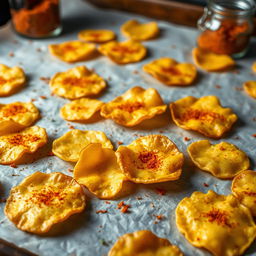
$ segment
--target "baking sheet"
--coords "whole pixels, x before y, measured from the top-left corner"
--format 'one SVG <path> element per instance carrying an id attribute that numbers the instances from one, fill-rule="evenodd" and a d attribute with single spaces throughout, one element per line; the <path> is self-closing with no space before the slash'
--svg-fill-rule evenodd
<path id="1" fill-rule="evenodd" d="M 255 168 L 256 160 L 256 138 L 252 137 L 256 130 L 256 100 L 248 97 L 241 89 L 242 83 L 247 80 L 256 78 L 251 72 L 251 65 L 255 57 L 255 50 L 250 52 L 246 58 L 238 61 L 238 72 L 220 73 L 211 73 L 200 72 L 198 80 L 195 85 L 186 88 L 168 87 L 162 84 L 141 70 L 142 65 L 156 58 L 164 56 L 172 57 L 178 60 L 191 62 L 191 50 L 194 46 L 197 33 L 195 29 L 187 28 L 158 21 L 161 31 L 160 37 L 156 40 L 149 41 L 143 43 L 149 48 L 149 57 L 139 63 L 120 66 L 113 63 L 103 56 L 90 61 L 73 64 L 66 64 L 50 56 L 47 50 L 47 44 L 76 39 L 78 30 L 89 28 L 104 28 L 114 30 L 118 35 L 118 39 L 124 40 L 119 31 L 119 26 L 128 19 L 136 18 L 143 22 L 150 20 L 139 16 L 112 11 L 100 10 L 92 7 L 83 2 L 63 0 L 62 4 L 64 31 L 62 35 L 56 39 L 38 40 L 33 41 L 16 36 L 8 25 L 0 29 L 0 63 L 12 66 L 18 65 L 24 68 L 29 79 L 27 86 L 17 94 L 6 98 L 1 98 L 1 103 L 9 103 L 15 101 L 29 101 L 36 98 L 35 104 L 41 111 L 42 118 L 36 124 L 45 127 L 49 136 L 49 142 L 47 146 L 38 152 L 36 161 L 26 165 L 21 165 L 16 168 L 5 166 L 0 166 L 0 188 L 1 198 L 6 198 L 11 187 L 16 185 L 25 177 L 36 171 L 49 172 L 58 171 L 71 175 L 72 165 L 54 156 L 47 156 L 52 141 L 62 135 L 70 129 L 68 123 L 60 118 L 59 109 L 67 100 L 51 95 L 48 85 L 39 77 L 51 77 L 55 72 L 64 71 L 69 68 L 84 64 L 93 69 L 108 81 L 108 89 L 99 99 L 105 102 L 109 101 L 137 84 L 145 88 L 153 87 L 157 89 L 167 104 L 180 98 L 190 95 L 197 97 L 205 95 L 217 95 L 224 106 L 231 107 L 238 116 L 239 120 L 231 132 L 222 140 L 233 143 L 246 152 L 251 160 L 251 169 Z M 117 205 L 120 200 L 112 201 L 108 204 L 90 195 L 86 209 L 83 213 L 72 217 L 61 226 L 62 230 L 61 234 L 49 236 L 38 236 L 20 231 L 3 214 L 4 203 L 0 203 L 0 237 L 27 249 L 37 254 L 46 256 L 53 255 L 106 255 L 109 249 L 120 235 L 142 229 L 149 229 L 159 236 L 167 238 L 174 244 L 178 245 L 185 254 L 190 256 L 199 255 L 210 255 L 204 250 L 198 249 L 189 244 L 176 228 L 174 210 L 180 200 L 196 190 L 206 192 L 211 189 L 221 194 L 230 194 L 230 181 L 222 181 L 193 167 L 187 156 L 186 148 L 191 142 L 206 138 L 193 132 L 186 131 L 174 125 L 167 112 L 165 125 L 151 129 L 140 128 L 130 129 L 119 126 L 110 120 L 104 120 L 91 124 L 85 124 L 69 123 L 78 129 L 87 130 L 103 130 L 116 146 L 118 141 L 128 144 L 141 135 L 162 133 L 172 139 L 186 155 L 185 166 L 181 178 L 177 181 L 138 187 L 133 194 L 121 199 L 131 206 L 129 213 L 123 214 L 117 209 Z M 256 243 L 254 243 L 244 255 L 256 255 Z M 162 196 L 156 193 L 155 188 L 163 188 L 167 190 L 167 194 Z M 96 210 L 108 210 L 107 214 L 96 214 Z M 162 215 L 164 219 L 156 222 L 155 215 Z M 189 137 L 192 141 L 184 141 L 184 137 Z M 47 96 L 44 100 L 38 96 Z M 222 86 L 217 90 L 216 85 Z M 205 188 L 204 183 L 210 184 Z M 211 141 L 217 143 L 216 139 Z"/>

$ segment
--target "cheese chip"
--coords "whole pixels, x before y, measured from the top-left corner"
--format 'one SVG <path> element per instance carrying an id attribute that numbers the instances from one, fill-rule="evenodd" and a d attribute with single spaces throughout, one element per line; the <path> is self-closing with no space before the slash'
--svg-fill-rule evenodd
<path id="1" fill-rule="evenodd" d="M 253 216 L 256 216 L 256 171 L 246 170 L 241 172 L 234 178 L 234 179 L 232 183 L 232 190 L 233 194 L 237 197 L 240 202 L 241 203 L 250 209 Z"/>
<path id="2" fill-rule="evenodd" d="M 125 36 L 133 40 L 138 41 L 148 40 L 154 38 L 159 34 L 159 30 L 158 26 L 156 22 L 151 22 L 142 24 L 136 20 L 129 20 L 121 26 L 121 31 L 123 34 Z"/>
<path id="3" fill-rule="evenodd" d="M 227 70 L 236 65 L 235 61 L 230 57 L 231 56 L 221 54 L 217 54 L 207 51 L 198 48 L 194 48 L 192 52 L 194 61 L 196 65 L 203 69 L 207 71 L 222 71 Z"/>
<path id="4" fill-rule="evenodd" d="M 117 123 L 121 125 L 130 127 L 136 125 L 140 123 L 144 120 L 153 118 L 156 115 L 161 114 L 166 111 L 166 106 L 163 101 L 156 89 L 150 88 L 146 90 L 142 88 L 137 86 L 132 88 L 127 91 L 122 95 L 107 103 L 103 105 L 100 112 L 103 117 L 113 119 Z"/>
<path id="5" fill-rule="evenodd" d="M 249 159 L 245 153 L 239 149 L 234 145 L 226 142 L 222 142 L 218 144 L 213 145 L 212 146 L 208 140 L 202 140 L 193 143 L 189 145 L 187 149 L 191 159 L 197 167 L 210 173 L 216 177 L 223 179 L 227 179 L 232 178 L 239 172 L 248 169 L 250 165 Z"/>
<path id="6" fill-rule="evenodd" d="M 79 66 L 70 69 L 64 72 L 58 72 L 51 78 L 50 83 L 50 87 L 53 93 L 61 97 L 72 99 L 76 99 L 88 96 L 93 96 L 99 94 L 106 86 L 106 82 L 98 75 L 92 71 L 91 71 L 84 66 Z"/>
<path id="7" fill-rule="evenodd" d="M 181 175 L 184 158 L 182 153 L 178 149 L 174 143 L 165 136 L 161 135 L 148 135 L 139 138 L 134 141 L 128 146 L 120 146 L 116 152 L 117 156 L 118 162 L 125 176 L 130 180 L 136 183 L 142 183 L 146 184 L 151 183 L 156 183 L 179 179 L 180 175 Z"/>
<path id="8" fill-rule="evenodd" d="M 161 238 L 157 236 L 149 230 L 140 230 L 135 232 L 126 234 L 120 237 L 116 243 L 112 247 L 107 256 L 165 256 L 183 256 L 183 254 L 178 247 L 171 244 L 167 239 Z"/>
<path id="9" fill-rule="evenodd" d="M 0 97 L 3 96 L 8 96 L 12 94 L 13 94 L 26 83 L 26 78 L 23 69 L 19 67 L 9 67 L 3 64 L 0 64 Z"/>
<path id="10" fill-rule="evenodd" d="M 84 30 L 80 32 L 79 31 L 78 37 L 81 41 L 82 40 L 90 42 L 99 43 L 104 43 L 115 39 L 116 36 L 114 32 L 110 30 Z"/>
<path id="11" fill-rule="evenodd" d="M 104 103 L 98 100 L 92 99 L 83 98 L 81 99 L 75 100 L 71 102 L 66 104 L 60 109 L 60 113 L 62 117 L 66 120 L 71 121 L 82 121 L 87 120 L 93 117 L 94 114 L 100 110 Z"/>
<path id="12" fill-rule="evenodd" d="M 220 103 L 219 99 L 215 96 L 205 96 L 200 98 L 196 98 L 192 96 L 189 96 L 178 100 L 170 104 L 170 108 L 172 117 L 175 124 L 184 129 L 189 130 L 193 130 L 198 132 L 208 137 L 216 138 L 221 138 L 225 132 L 229 131 L 234 123 L 237 121 L 237 117 L 230 108 L 223 108 Z"/>
<path id="13" fill-rule="evenodd" d="M 71 177 L 58 172 L 47 174 L 40 172 L 36 172 L 27 177 L 17 186 L 12 188 L 5 207 L 5 215 L 15 224 L 18 229 L 32 233 L 39 234 L 48 232 L 54 224 L 62 222 L 73 214 L 81 212 L 85 207 L 85 196 L 82 187 L 73 179 Z"/>
<path id="14" fill-rule="evenodd" d="M 248 81 L 244 83 L 243 86 L 244 89 L 247 94 L 252 97 L 256 99 L 256 81 Z"/>
<path id="15" fill-rule="evenodd" d="M 20 132 L 16 133 L 8 134 L 9 135 L 0 136 L 0 164 L 10 164 L 15 163 L 26 153 L 33 153 L 40 147 L 41 147 L 47 143 L 47 134 L 45 129 L 38 126 L 33 126 L 25 129 Z"/>
<path id="16" fill-rule="evenodd" d="M 77 182 L 87 187 L 90 192 L 94 194 L 99 198 L 104 199 L 112 199 L 118 196 L 118 193 L 121 191 L 125 177 L 120 169 L 119 165 L 118 165 L 115 153 L 112 149 L 108 148 L 103 148 L 100 143 L 92 143 L 82 150 L 78 161 L 74 169 L 74 177 Z"/>
<path id="17" fill-rule="evenodd" d="M 68 41 L 70 42 L 66 42 L 58 44 L 53 44 L 48 46 L 49 50 L 50 53 L 54 56 L 65 62 L 73 63 L 74 62 L 82 61 L 90 59 L 95 52 L 96 48 L 94 44 L 87 43 L 79 41 Z"/>
<path id="18" fill-rule="evenodd" d="M 175 60 L 171 58 L 167 58 L 163 57 L 163 58 L 158 59 L 151 62 L 143 66 L 143 70 L 148 73 L 150 74 L 157 79 L 167 85 L 179 85 L 183 86 L 191 84 L 195 79 L 197 75 L 197 71 L 194 65 L 189 63 L 179 63 Z"/>
<path id="19" fill-rule="evenodd" d="M 210 190 L 207 194 L 200 192 L 195 192 L 189 197 L 184 198 L 178 205 L 176 209 L 176 223 L 180 232 L 184 234 L 187 240 L 196 247 L 202 247 L 208 250 L 215 256 L 233 256 L 242 255 L 243 253 L 255 239 L 256 235 L 256 226 L 248 208 L 239 203 L 239 201 L 232 195 L 219 195 Z"/>
<path id="20" fill-rule="evenodd" d="M 75 129 L 74 129 L 70 131 L 69 131 L 59 138 L 53 141 L 52 148 L 52 152 L 57 156 L 63 160 L 73 162 L 77 162 L 79 158 L 80 153 L 82 149 L 89 145 L 91 143 L 101 143 L 104 148 L 108 148 L 112 149 L 113 147 L 110 141 L 104 133 L 100 131 L 83 131 Z"/>
<path id="21" fill-rule="evenodd" d="M 15 103 L 5 104 L 0 104 L 0 135 L 8 134 L 9 133 L 18 131 L 33 124 L 39 117 L 39 112 L 38 110 L 33 103 L 13 102 Z"/>
<path id="22" fill-rule="evenodd" d="M 113 41 L 100 45 L 98 49 L 102 54 L 107 56 L 108 57 L 113 61 L 119 64 L 126 64 L 131 63 L 138 62 L 143 59 L 146 55 L 147 53 L 147 49 L 140 43 L 135 41 L 129 40 L 130 41 L 121 42 Z"/>

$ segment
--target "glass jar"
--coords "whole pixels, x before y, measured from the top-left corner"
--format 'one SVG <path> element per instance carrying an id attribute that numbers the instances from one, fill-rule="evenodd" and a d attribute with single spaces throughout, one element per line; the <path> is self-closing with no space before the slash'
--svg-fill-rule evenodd
<path id="1" fill-rule="evenodd" d="M 10 4 L 12 19 L 13 26 L 16 32 L 21 35 L 31 38 L 43 38 L 47 37 L 56 36 L 60 34 L 62 29 L 61 24 L 59 10 L 59 0 L 10 0 Z"/>
<path id="2" fill-rule="evenodd" d="M 198 26 L 200 33 L 197 39 L 197 43 L 199 48 L 218 54 L 225 54 L 237 58 L 243 57 L 248 49 L 250 37 L 253 31 L 253 17 L 255 10 L 255 4 L 254 0 L 208 0 L 208 5 L 204 10 L 204 14 L 198 21 Z"/>

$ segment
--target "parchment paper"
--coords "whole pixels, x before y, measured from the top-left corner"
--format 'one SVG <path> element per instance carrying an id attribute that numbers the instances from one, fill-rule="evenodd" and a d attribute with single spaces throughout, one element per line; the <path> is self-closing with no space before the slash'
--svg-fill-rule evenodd
<path id="1" fill-rule="evenodd" d="M 59 109 L 67 100 L 51 95 L 49 87 L 40 77 L 51 77 L 54 73 L 83 64 L 94 70 L 108 81 L 108 90 L 98 98 L 106 103 L 135 85 L 139 85 L 145 88 L 155 87 L 163 98 L 166 104 L 189 95 L 200 97 L 204 95 L 215 95 L 220 98 L 222 105 L 232 108 L 239 117 L 239 121 L 223 140 L 233 143 L 246 152 L 251 159 L 251 169 L 255 168 L 256 158 L 256 138 L 252 137 L 256 130 L 256 100 L 249 97 L 241 89 L 242 83 L 247 80 L 256 78 L 251 72 L 251 66 L 255 57 L 256 51 L 252 49 L 244 59 L 238 61 L 238 72 L 218 73 L 208 73 L 200 71 L 198 81 L 192 86 L 184 88 L 165 86 L 141 70 L 142 66 L 152 60 L 164 56 L 172 57 L 179 61 L 191 62 L 191 51 L 195 44 L 197 30 L 163 22 L 157 21 L 161 30 L 160 38 L 143 43 L 149 50 L 149 56 L 139 63 L 120 66 L 113 63 L 103 56 L 90 61 L 73 64 L 67 64 L 56 59 L 48 54 L 47 44 L 77 39 L 77 31 L 88 28 L 102 28 L 114 30 L 118 35 L 119 41 L 124 39 L 118 29 L 126 20 L 135 18 L 143 22 L 151 20 L 138 16 L 114 11 L 100 10 L 90 6 L 84 2 L 63 0 L 62 5 L 64 32 L 60 37 L 46 40 L 30 40 L 19 37 L 13 33 L 10 24 L 0 29 L 0 63 L 12 66 L 18 65 L 24 68 L 29 79 L 27 86 L 18 93 L 12 96 L 0 99 L 1 103 L 7 103 L 17 101 L 29 101 L 36 98 L 35 104 L 41 111 L 41 118 L 36 124 L 46 128 L 49 136 L 49 144 L 39 152 L 34 162 L 14 168 L 7 166 L 0 166 L 0 180 L 1 198 L 6 198 L 11 187 L 16 185 L 25 177 L 36 171 L 49 172 L 58 171 L 71 175 L 72 165 L 54 156 L 46 156 L 50 150 L 52 141 L 62 135 L 69 130 L 68 122 L 64 121 L 59 115 Z M 103 120 L 90 124 L 83 124 L 71 123 L 75 128 L 85 130 L 103 130 L 116 146 L 118 141 L 128 144 L 141 135 L 162 133 L 174 141 L 177 145 L 186 155 L 186 162 L 181 178 L 177 181 L 145 186 L 138 186 L 132 195 L 126 197 L 108 204 L 90 195 L 86 209 L 82 214 L 75 215 L 61 226 L 63 232 L 56 236 L 38 236 L 20 231 L 3 214 L 4 203 L 0 203 L 0 237 L 40 255 L 87 255 L 105 255 L 118 237 L 126 233 L 142 229 L 149 229 L 159 236 L 167 238 L 174 244 L 179 246 L 187 256 L 202 255 L 210 255 L 205 251 L 191 246 L 176 228 L 174 210 L 180 200 L 196 190 L 206 192 L 211 189 L 221 194 L 230 194 L 230 182 L 217 179 L 212 176 L 193 167 L 187 156 L 186 148 L 191 142 L 206 138 L 196 133 L 183 130 L 174 125 L 168 112 L 166 116 L 166 125 L 152 129 L 129 129 L 117 125 L 111 120 Z M 121 200 L 131 205 L 130 212 L 126 214 L 121 213 L 117 208 L 117 204 Z M 255 241 L 245 255 L 256 255 L 256 245 Z M 162 196 L 156 193 L 155 188 L 165 188 L 168 192 Z M 96 214 L 96 210 L 108 210 L 107 214 Z M 164 220 L 158 221 L 154 215 L 164 215 Z M 191 141 L 184 141 L 184 137 L 190 137 Z M 215 143 L 222 140 L 210 140 Z M 39 98 L 46 95 L 47 99 Z M 204 183 L 210 184 L 205 188 Z M 215 88 L 218 84 L 222 88 Z"/>

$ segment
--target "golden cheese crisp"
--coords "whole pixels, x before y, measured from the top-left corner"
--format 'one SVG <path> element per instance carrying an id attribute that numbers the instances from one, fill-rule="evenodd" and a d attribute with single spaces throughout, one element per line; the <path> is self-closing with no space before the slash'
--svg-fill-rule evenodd
<path id="1" fill-rule="evenodd" d="M 146 90 L 142 88 L 137 86 L 132 88 L 127 91 L 122 95 L 107 103 L 103 105 L 100 112 L 103 117 L 113 119 L 117 123 L 121 125 L 130 127 L 136 125 L 140 123 L 144 120 L 153 118 L 156 115 L 161 114 L 166 111 L 167 106 L 164 103 L 161 97 L 156 89 L 150 88 Z"/>
<path id="2" fill-rule="evenodd" d="M 60 113 L 62 117 L 66 120 L 71 121 L 82 121 L 90 119 L 94 114 L 100 110 L 104 103 L 98 100 L 85 98 L 75 100 L 71 102 L 66 104 L 60 109 Z"/>
<path id="3" fill-rule="evenodd" d="M 79 31 L 78 37 L 81 41 L 82 40 L 90 42 L 99 43 L 104 43 L 115 39 L 116 36 L 114 32 L 110 30 L 84 30 L 80 32 Z"/>
<path id="4" fill-rule="evenodd" d="M 136 183 L 142 183 L 146 184 L 151 183 L 156 183 L 173 180 L 178 180 L 181 174 L 184 158 L 182 153 L 178 149 L 174 143 L 165 136 L 161 135 L 148 135 L 139 138 L 134 141 L 128 146 L 120 146 L 116 152 L 117 156 L 118 162 L 123 172 L 128 179 Z"/>
<path id="5" fill-rule="evenodd" d="M 228 55 L 217 54 L 207 51 L 198 48 L 194 48 L 192 52 L 194 61 L 196 65 L 203 69 L 207 71 L 222 71 L 227 70 L 236 65 L 235 61 Z"/>
<path id="6" fill-rule="evenodd" d="M 87 187 L 90 192 L 94 194 L 99 198 L 104 199 L 112 199 L 116 197 L 122 188 L 125 177 L 120 169 L 119 165 L 118 165 L 115 153 L 112 149 L 108 148 L 103 148 L 100 143 L 92 143 L 83 149 L 81 153 L 78 161 L 74 169 L 74 177 L 77 182 Z"/>
<path id="7" fill-rule="evenodd" d="M 3 64 L 0 64 L 0 97 L 3 96 L 8 96 L 14 93 L 26 83 L 26 78 L 23 69 L 19 67 L 9 67 Z"/>
<path id="8" fill-rule="evenodd" d="M 229 131 L 234 123 L 237 121 L 237 117 L 230 108 L 223 108 L 220 103 L 219 99 L 215 96 L 210 95 L 199 98 L 197 98 L 190 96 L 180 99 L 170 104 L 170 108 L 172 117 L 175 124 L 184 129 L 189 130 L 193 130 L 198 132 L 208 137 L 216 138 L 221 138 L 225 132 Z"/>
<path id="9" fill-rule="evenodd" d="M 33 103 L 15 102 L 14 103 L 6 104 L 0 104 L 0 135 L 8 134 L 9 133 L 18 131 L 33 124 L 39 117 L 39 112 L 35 105 Z"/>
<path id="10" fill-rule="evenodd" d="M 49 52 L 54 56 L 58 58 L 63 61 L 71 63 L 90 59 L 95 52 L 96 48 L 94 44 L 82 42 L 80 41 L 68 41 L 70 42 L 66 42 L 57 44 L 53 44 L 48 46 Z"/>
<path id="11" fill-rule="evenodd" d="M 98 75 L 84 66 L 79 66 L 70 69 L 64 72 L 58 72 L 51 78 L 50 83 L 50 87 L 53 93 L 59 96 L 70 99 L 76 99 L 88 96 L 94 96 L 98 94 L 107 86 L 105 81 Z"/>
<path id="12" fill-rule="evenodd" d="M 9 135 L 0 136 L 0 164 L 10 164 L 15 163 L 26 153 L 33 153 L 40 147 L 41 147 L 47 143 L 47 134 L 45 129 L 38 126 L 33 126 L 25 129 L 20 132 L 16 133 L 8 134 Z"/>
<path id="13" fill-rule="evenodd" d="M 148 40 L 154 38 L 159 34 L 159 30 L 158 26 L 156 22 L 143 23 L 143 24 L 139 22 L 136 20 L 129 20 L 121 26 L 121 32 L 127 37 L 131 39 L 137 41 Z"/>
<path id="14" fill-rule="evenodd" d="M 158 59 L 151 62 L 143 66 L 143 70 L 148 73 L 150 74 L 157 79 L 167 85 L 179 85 L 183 86 L 191 84 L 195 79 L 197 75 L 197 71 L 194 65 L 189 63 L 179 63 L 175 60 L 171 58 L 168 58 L 164 57 L 159 59 Z"/>
<path id="15" fill-rule="evenodd" d="M 232 183 L 232 190 L 233 194 L 237 197 L 240 202 L 241 203 L 250 209 L 253 216 L 256 216 L 256 171 L 246 170 L 241 172 L 234 178 L 234 179 Z"/>
<path id="16" fill-rule="evenodd" d="M 83 131 L 76 129 L 72 129 L 74 130 L 69 131 L 59 138 L 53 141 L 52 148 L 52 152 L 57 156 L 63 160 L 73 162 L 77 162 L 79 158 L 80 153 L 82 150 L 84 148 L 91 143 L 101 143 L 104 148 L 108 148 L 112 149 L 113 147 L 110 141 L 104 133 L 100 131 Z"/>
<path id="17" fill-rule="evenodd" d="M 250 96 L 256 99 L 256 81 L 248 81 L 244 83 L 243 86 L 244 91 Z"/>
<path id="18" fill-rule="evenodd" d="M 195 192 L 189 197 L 184 198 L 178 205 L 176 209 L 176 223 L 180 232 L 184 234 L 187 240 L 196 247 L 202 247 L 208 250 L 215 256 L 235 256 L 242 255 L 256 237 L 256 227 L 249 209 L 241 204 L 233 195 L 219 195 L 210 190 L 207 194 L 200 192 Z"/>
<path id="19" fill-rule="evenodd" d="M 71 177 L 58 172 L 47 174 L 40 172 L 36 172 L 27 177 L 17 186 L 12 188 L 5 207 L 5 215 L 15 224 L 18 229 L 31 233 L 40 234 L 48 232 L 54 224 L 62 222 L 73 214 L 81 212 L 85 208 L 86 200 L 82 187 Z"/>
<path id="20" fill-rule="evenodd" d="M 249 169 L 250 163 L 249 159 L 245 153 L 239 149 L 234 145 L 227 142 L 221 142 L 217 144 L 213 145 L 207 140 L 202 140 L 193 143 L 189 145 L 187 149 L 191 159 L 197 167 L 210 173 L 216 177 L 223 179 L 233 178 L 238 172 Z"/>
<path id="21" fill-rule="evenodd" d="M 183 254 L 178 247 L 171 244 L 167 239 L 161 238 L 157 236 L 149 230 L 141 230 L 126 234 L 121 236 L 113 246 L 107 255 L 110 256 L 165 256 L 183 256 Z"/>
<path id="22" fill-rule="evenodd" d="M 126 64 L 131 63 L 138 62 L 143 59 L 146 55 L 147 53 L 147 49 L 140 43 L 135 41 L 129 40 L 130 41 L 121 42 L 113 41 L 100 45 L 98 49 L 102 54 L 107 56 L 108 57 L 113 61 L 119 64 Z"/>

